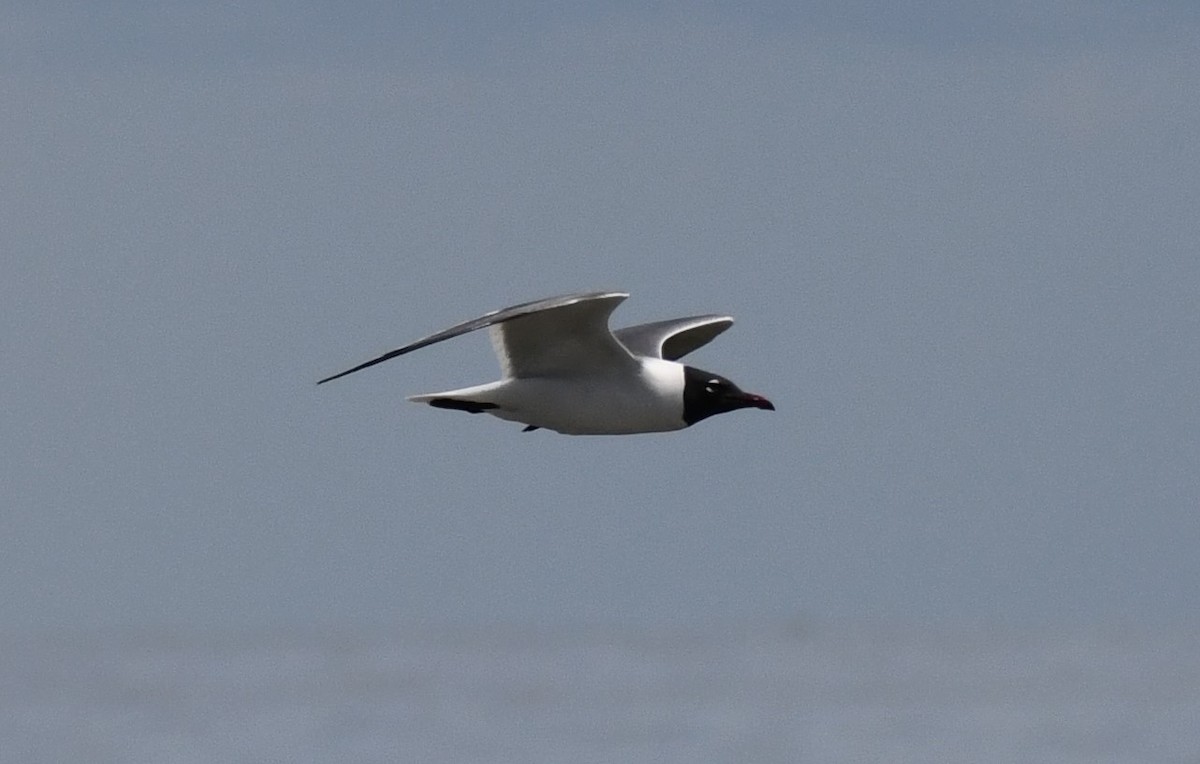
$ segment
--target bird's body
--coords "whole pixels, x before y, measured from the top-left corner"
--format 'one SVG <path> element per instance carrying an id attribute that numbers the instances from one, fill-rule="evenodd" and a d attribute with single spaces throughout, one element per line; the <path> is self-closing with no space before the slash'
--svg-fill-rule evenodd
<path id="1" fill-rule="evenodd" d="M 320 381 L 327 382 L 405 353 L 488 326 L 504 377 L 495 382 L 409 398 L 435 407 L 482 413 L 527 425 L 526 430 L 544 428 L 566 434 L 628 434 L 682 429 L 714 414 L 745 407 L 774 409 L 768 400 L 742 391 L 725 378 L 674 361 L 679 357 L 704 344 L 733 324 L 728 316 L 705 315 L 646 324 L 610 332 L 608 317 L 627 294 L 613 292 L 576 294 L 525 303 L 489 313 L 430 336 Z"/>
<path id="2" fill-rule="evenodd" d="M 683 365 L 659 359 L 641 358 L 634 373 L 571 375 L 536 377 L 510 377 L 486 384 L 445 392 L 412 396 L 407 399 L 416 402 L 455 401 L 482 404 L 482 410 L 502 419 L 568 434 L 626 434 L 675 430 L 686 426 L 682 400 L 678 393 L 684 383 Z"/>

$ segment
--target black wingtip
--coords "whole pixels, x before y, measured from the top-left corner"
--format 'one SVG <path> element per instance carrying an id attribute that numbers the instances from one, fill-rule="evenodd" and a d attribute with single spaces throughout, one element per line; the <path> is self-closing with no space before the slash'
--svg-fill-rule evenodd
<path id="1" fill-rule="evenodd" d="M 373 366 L 408 352 L 414 348 L 410 346 L 388 352 L 378 357 L 360 364 L 354 367 L 321 380 L 316 383 L 319 385 L 325 383 Z"/>
<path id="2" fill-rule="evenodd" d="M 320 385 L 332 381 L 347 375 L 359 369 L 355 369 L 347 370 L 320 380 L 315 384 Z"/>
<path id="3" fill-rule="evenodd" d="M 522 429 L 522 432 L 529 432 L 534 431 L 540 429 L 540 427 L 533 425 L 529 425 Z"/>

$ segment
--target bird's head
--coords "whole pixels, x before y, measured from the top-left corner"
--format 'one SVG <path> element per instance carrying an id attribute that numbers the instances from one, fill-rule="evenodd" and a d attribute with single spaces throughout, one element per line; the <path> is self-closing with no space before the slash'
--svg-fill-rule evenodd
<path id="1" fill-rule="evenodd" d="M 743 391 L 730 380 L 721 375 L 684 365 L 684 420 L 688 426 L 714 415 L 744 408 L 756 408 L 775 411 L 774 405 L 764 397 Z"/>

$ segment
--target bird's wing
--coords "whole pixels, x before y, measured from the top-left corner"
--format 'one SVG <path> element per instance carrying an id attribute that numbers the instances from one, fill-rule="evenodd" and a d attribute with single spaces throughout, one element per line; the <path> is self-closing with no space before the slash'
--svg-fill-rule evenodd
<path id="1" fill-rule="evenodd" d="M 634 355 L 656 357 L 674 361 L 708 343 L 732 325 L 733 318 L 722 315 L 703 315 L 637 325 L 617 330 L 614 336 Z"/>
<path id="2" fill-rule="evenodd" d="M 566 343 L 557 353 L 565 362 L 575 358 L 581 350 L 589 350 L 614 363 L 632 362 L 632 357 L 607 329 L 607 320 L 613 309 L 629 295 L 615 292 L 598 292 L 567 295 L 531 301 L 494 311 L 433 334 L 344 371 L 320 380 L 319 385 L 419 349 L 486 327 L 500 328 L 517 319 L 521 325 L 513 331 L 494 332 L 493 338 L 501 364 L 507 375 L 526 366 L 553 366 L 553 345 Z M 496 341 L 496 332 L 504 339 Z"/>
<path id="3" fill-rule="evenodd" d="M 610 314 L 629 295 L 625 293 L 609 292 L 565 296 L 535 303 L 533 307 L 492 326 L 490 331 L 494 349 L 505 377 L 568 376 L 633 368 L 638 365 L 633 356 L 613 335 L 608 325 Z"/>

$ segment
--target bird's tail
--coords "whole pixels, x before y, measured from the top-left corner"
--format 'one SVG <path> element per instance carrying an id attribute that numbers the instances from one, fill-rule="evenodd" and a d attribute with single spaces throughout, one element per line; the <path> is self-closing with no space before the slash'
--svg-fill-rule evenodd
<path id="1" fill-rule="evenodd" d="M 470 413 L 479 413 L 500 408 L 500 404 L 495 395 L 496 383 L 489 383 L 455 390 L 410 396 L 406 400 L 419 403 L 425 403 L 438 408 L 466 411 Z"/>

